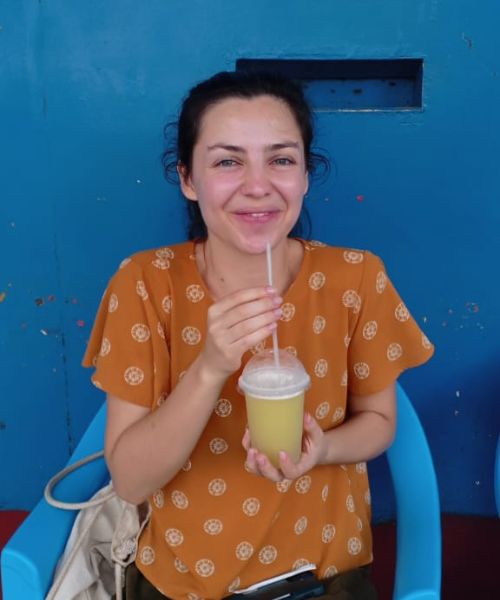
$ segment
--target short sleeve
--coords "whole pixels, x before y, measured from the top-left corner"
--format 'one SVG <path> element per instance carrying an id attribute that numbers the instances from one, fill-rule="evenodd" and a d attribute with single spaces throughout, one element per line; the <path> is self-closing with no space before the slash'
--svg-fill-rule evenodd
<path id="1" fill-rule="evenodd" d="M 83 361 L 85 367 L 95 366 L 95 371 L 90 379 L 99 388 L 122 399 L 147 407 L 154 407 L 159 392 L 155 380 L 163 381 L 161 387 L 165 388 L 169 370 L 169 357 L 163 325 L 155 310 L 141 267 L 130 259 L 125 259 L 120 268 L 111 279 L 100 304 Z"/>
<path id="2" fill-rule="evenodd" d="M 382 261 L 367 251 L 364 258 L 364 269 L 358 296 L 355 291 L 349 291 L 355 300 L 348 303 L 353 314 L 357 317 L 351 336 L 348 353 L 349 383 L 349 391 L 354 394 L 365 395 L 382 390 L 398 377 L 403 370 L 426 362 L 432 355 L 434 350 L 433 346 L 412 317 L 388 277 Z"/>

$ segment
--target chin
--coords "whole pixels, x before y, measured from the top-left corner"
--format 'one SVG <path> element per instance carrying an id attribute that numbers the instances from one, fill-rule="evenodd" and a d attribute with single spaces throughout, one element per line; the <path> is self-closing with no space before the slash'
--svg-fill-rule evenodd
<path id="1" fill-rule="evenodd" d="M 266 252 L 266 248 L 268 240 L 260 238 L 260 239 L 256 240 L 252 240 L 246 239 L 239 245 L 241 249 L 245 252 L 249 254 L 258 255 Z M 272 243 L 273 240 L 269 240 Z"/>
<path id="2" fill-rule="evenodd" d="M 263 234 L 251 236 L 241 236 L 237 247 L 246 253 L 258 255 L 266 252 L 267 243 L 270 243 L 272 248 L 276 247 L 287 241 L 290 231 L 285 232 L 274 230 L 265 235 Z"/>

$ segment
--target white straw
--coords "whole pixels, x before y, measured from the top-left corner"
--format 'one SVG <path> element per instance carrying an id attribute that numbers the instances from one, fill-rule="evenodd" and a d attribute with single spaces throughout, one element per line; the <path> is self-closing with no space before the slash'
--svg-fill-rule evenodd
<path id="1" fill-rule="evenodd" d="M 271 288 L 273 285 L 272 259 L 271 252 L 271 247 L 270 242 L 267 242 L 266 247 L 267 269 L 268 284 Z M 272 334 L 274 359 L 276 368 L 280 368 L 279 354 L 278 345 L 277 330 L 275 329 Z"/>

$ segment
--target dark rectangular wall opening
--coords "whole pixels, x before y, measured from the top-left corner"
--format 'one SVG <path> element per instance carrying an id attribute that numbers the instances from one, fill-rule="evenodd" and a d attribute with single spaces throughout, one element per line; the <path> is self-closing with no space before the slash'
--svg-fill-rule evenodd
<path id="1" fill-rule="evenodd" d="M 279 59 L 240 59 L 236 61 L 236 71 L 268 71 L 281 74 L 298 81 L 304 86 L 305 92 L 315 111 L 359 111 L 382 110 L 422 110 L 422 88 L 423 58 L 411 59 L 343 59 L 339 60 Z"/>

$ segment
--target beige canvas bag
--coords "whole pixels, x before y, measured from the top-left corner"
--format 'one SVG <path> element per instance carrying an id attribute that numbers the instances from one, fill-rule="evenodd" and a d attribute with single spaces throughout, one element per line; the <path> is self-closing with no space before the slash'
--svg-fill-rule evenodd
<path id="1" fill-rule="evenodd" d="M 89 501 L 78 503 L 61 502 L 53 497 L 53 489 L 57 483 L 67 475 L 87 463 L 103 456 L 103 452 L 99 451 L 67 467 L 52 477 L 45 488 L 44 497 L 50 505 L 65 510 L 79 510 L 64 551 L 56 568 L 52 585 L 45 600 L 109 600 L 116 594 L 116 600 L 122 600 L 125 567 L 135 560 L 139 536 L 149 520 L 151 509 L 147 501 L 138 507 L 123 500 L 116 495 L 111 482 L 99 490 Z"/>

